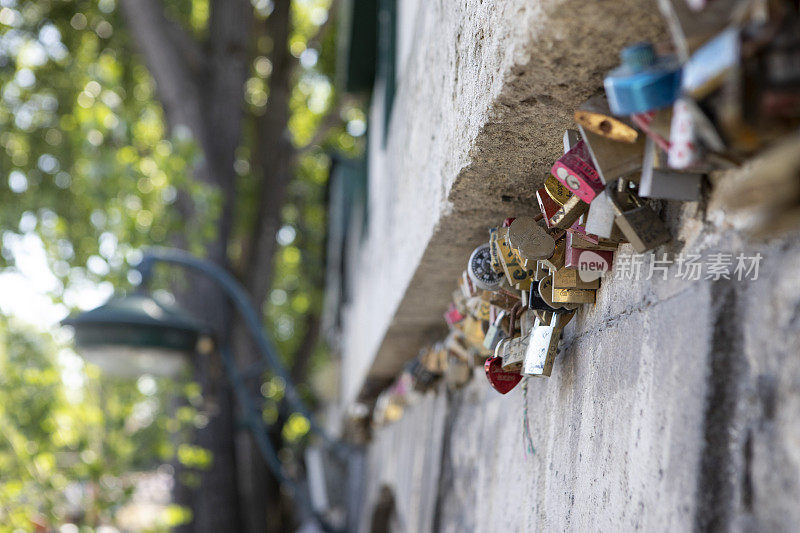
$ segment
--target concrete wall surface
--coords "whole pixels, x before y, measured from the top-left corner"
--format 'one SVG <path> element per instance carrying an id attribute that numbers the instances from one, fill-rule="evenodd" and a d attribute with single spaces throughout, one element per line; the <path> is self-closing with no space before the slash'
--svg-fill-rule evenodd
<path id="1" fill-rule="evenodd" d="M 396 499 L 398 531 L 465 531 L 796 531 L 800 520 L 800 241 L 797 234 L 768 243 L 743 242 L 736 230 L 715 228 L 688 204 L 676 231 L 691 242 L 668 249 L 668 253 L 725 251 L 764 255 L 756 281 L 674 279 L 675 267 L 671 267 L 666 280 L 605 280 L 595 307 L 584 307 L 566 330 L 552 377 L 546 380 L 529 379 L 526 399 L 523 383 L 504 397 L 490 389 L 480 368 L 467 388 L 449 393 L 440 387 L 408 407 L 402 420 L 377 430 L 369 450 L 366 503 L 362 526 L 368 527 L 371 504 L 379 487 L 391 487 Z M 536 454 L 525 455 L 522 431 L 526 405 Z"/>

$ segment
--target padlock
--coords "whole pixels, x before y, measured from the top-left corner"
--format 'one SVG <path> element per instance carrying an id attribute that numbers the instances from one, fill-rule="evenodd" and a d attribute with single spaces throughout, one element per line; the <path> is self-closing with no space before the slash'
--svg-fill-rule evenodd
<path id="1" fill-rule="evenodd" d="M 596 134 L 617 142 L 632 143 L 637 142 L 639 134 L 635 127 L 627 119 L 614 116 L 611 112 L 606 99 L 603 95 L 597 95 L 584 103 L 574 114 L 575 122 L 580 126 Z"/>
<path id="2" fill-rule="evenodd" d="M 577 248 L 587 250 L 591 250 L 614 251 L 618 248 L 619 244 L 608 239 L 598 238 L 595 236 L 573 232 L 569 232 L 566 237 L 565 258 L 565 264 L 570 254 L 568 250 Z"/>
<path id="3" fill-rule="evenodd" d="M 640 43 L 624 48 L 620 54 L 622 64 L 607 74 L 604 80 L 606 94 L 611 111 L 616 115 L 630 115 L 671 106 L 680 94 L 681 85 L 681 65 L 675 56 L 656 56 L 653 45 L 649 43 Z"/>
<path id="4" fill-rule="evenodd" d="M 618 202 L 623 201 L 627 202 L 628 198 L 628 180 L 621 179 L 614 182 L 607 184 L 605 190 L 596 197 L 587 213 L 585 227 L 587 232 L 615 242 L 622 242 L 626 239 L 614 222 L 616 216 L 616 212 L 609 198 L 613 194 Z M 628 207 L 627 203 L 623 203 L 623 207 Z"/>
<path id="5" fill-rule="evenodd" d="M 449 306 L 448 310 L 444 315 L 445 320 L 448 326 L 454 326 L 466 318 L 457 308 L 455 304 L 451 303 Z"/>
<path id="6" fill-rule="evenodd" d="M 734 68 L 725 77 L 725 84 L 705 102 L 714 110 L 721 131 L 729 147 L 739 152 L 748 154 L 785 135 L 795 132 L 800 125 L 800 35 L 800 19 L 795 8 L 784 13 L 782 18 L 771 24 L 753 25 L 741 34 L 741 54 Z"/>
<path id="7" fill-rule="evenodd" d="M 489 319 L 490 310 L 491 306 L 489 302 L 480 296 L 476 296 L 467 300 L 467 308 L 470 315 L 477 320 L 484 321 L 488 321 Z"/>
<path id="8" fill-rule="evenodd" d="M 562 184 L 558 179 L 551 175 L 548 175 L 544 183 L 544 189 L 547 194 L 556 205 L 562 206 L 573 196 L 569 189 Z M 542 200 L 539 199 L 539 193 L 537 190 L 537 200 L 539 201 L 540 209 L 542 209 Z M 542 212 L 547 219 L 552 213 L 548 216 L 543 209 Z"/>
<path id="9" fill-rule="evenodd" d="M 656 168 L 656 146 L 652 140 L 648 138 L 643 165 L 643 170 L 638 192 L 641 197 L 686 201 L 696 201 L 700 199 L 703 175 L 698 173 L 684 172 L 661 168 Z"/>
<path id="10" fill-rule="evenodd" d="M 539 282 L 538 291 L 541 298 L 550 308 L 558 313 L 561 309 L 570 311 L 576 309 L 580 305 L 577 303 L 566 303 L 568 302 L 558 303 L 553 301 L 553 296 L 552 275 Z"/>
<path id="11" fill-rule="evenodd" d="M 631 209 L 624 209 L 621 205 L 613 196 L 609 197 L 616 213 L 615 222 L 637 253 L 643 253 L 669 241 L 671 237 L 668 230 L 655 212 L 649 207 L 641 203 L 636 195 L 630 193 L 630 197 L 635 207 Z"/>
<path id="12" fill-rule="evenodd" d="M 481 245 L 474 249 L 469 259 L 467 272 L 471 281 L 479 288 L 483 290 L 497 290 L 500 286 L 503 278 L 495 272 L 491 265 L 491 256 L 490 245 L 487 243 Z"/>
<path id="13" fill-rule="evenodd" d="M 537 223 L 533 217 L 523 216 L 515 219 L 508 229 L 508 240 L 510 247 L 518 251 L 520 257 L 527 261 L 536 261 L 550 257 L 553 253 L 555 248 L 555 240 Z"/>
<path id="14" fill-rule="evenodd" d="M 554 288 L 552 290 L 552 296 L 554 304 L 588 304 L 595 303 L 596 297 L 596 291 L 591 289 L 565 288 Z"/>
<path id="15" fill-rule="evenodd" d="M 544 217 L 547 226 L 550 227 L 550 218 L 564 205 L 555 202 L 547 192 L 545 188 L 541 188 L 536 191 L 537 202 L 540 210 Z"/>
<path id="16" fill-rule="evenodd" d="M 741 55 L 741 46 L 740 29 L 736 27 L 730 27 L 709 40 L 694 52 L 683 67 L 681 85 L 684 93 L 694 99 L 698 100 L 704 98 L 718 89 L 733 70 L 737 68 Z"/>
<path id="17" fill-rule="evenodd" d="M 551 374 L 556 354 L 557 354 L 561 330 L 560 323 L 560 315 L 553 314 L 549 324 L 539 323 L 535 326 L 531 334 L 524 357 L 523 369 L 522 371 L 524 375 L 539 377 L 549 377 Z"/>
<path id="18" fill-rule="evenodd" d="M 613 260 L 614 252 L 609 250 L 596 250 L 584 249 L 573 246 L 568 242 L 565 251 L 565 268 L 585 272 L 596 272 L 598 277 L 604 272 L 610 271 Z M 593 276 L 584 275 L 582 279 L 586 280 L 593 279 Z"/>
<path id="19" fill-rule="evenodd" d="M 563 237 L 562 239 L 556 242 L 556 244 L 553 255 L 549 258 L 541 260 L 540 263 L 550 271 L 558 270 L 564 266 L 565 240 Z"/>
<path id="20" fill-rule="evenodd" d="M 565 131 L 563 138 L 563 145 L 564 155 L 577 145 L 577 143 L 581 141 L 581 137 L 579 132 L 573 129 L 569 129 Z"/>
<path id="21" fill-rule="evenodd" d="M 533 271 L 524 268 L 516 254 L 508 244 L 507 239 L 509 228 L 504 226 L 497 231 L 497 242 L 501 262 L 508 284 L 513 287 L 524 282 L 532 277 Z"/>
<path id="22" fill-rule="evenodd" d="M 550 219 L 550 227 L 555 228 L 564 229 L 568 228 L 583 214 L 588 211 L 590 205 L 585 202 L 575 195 L 558 210 Z"/>
<path id="23" fill-rule="evenodd" d="M 555 162 L 551 169 L 551 173 L 575 195 L 567 203 L 571 202 L 577 198 L 587 203 L 591 202 L 598 192 L 603 191 L 603 183 L 592 163 L 592 158 L 585 141 L 579 141 L 575 146 Z"/>
<path id="24" fill-rule="evenodd" d="M 639 113 L 631 115 L 631 120 L 650 138 L 656 143 L 658 147 L 665 151 L 669 151 L 669 141 L 672 112 L 672 108 L 651 111 L 644 113 Z"/>
<path id="25" fill-rule="evenodd" d="M 523 305 L 523 308 L 519 315 L 519 319 L 518 319 L 520 330 L 520 335 L 524 337 L 528 336 L 532 330 L 536 317 L 533 311 L 527 308 L 527 306 Z"/>
<path id="26" fill-rule="evenodd" d="M 545 311 L 550 311 L 554 308 L 544 300 L 539 293 L 539 283 L 532 283 L 529 291 L 528 302 L 528 309 L 534 310 Z"/>
<path id="27" fill-rule="evenodd" d="M 492 357 L 487 358 L 484 364 L 485 373 L 490 384 L 493 388 L 502 394 L 506 394 L 518 384 L 522 377 L 518 371 L 506 371 L 502 369 L 503 360 L 499 353 L 503 348 L 505 343 L 509 342 L 509 339 L 505 339 L 498 344 Z"/>
<path id="28" fill-rule="evenodd" d="M 591 156 L 594 167 L 603 183 L 607 183 L 618 178 L 632 176 L 641 169 L 642 159 L 644 153 L 645 135 L 631 143 L 626 143 L 615 141 L 597 134 L 584 128 L 583 126 L 579 126 L 580 132 Z"/>
<path id="29" fill-rule="evenodd" d="M 494 321 L 490 325 L 485 335 L 483 343 L 485 349 L 494 350 L 499 342 L 505 337 L 505 332 L 502 327 L 502 322 L 506 315 L 506 311 L 500 311 Z"/>
<path id="30" fill-rule="evenodd" d="M 557 271 L 553 274 L 553 289 L 588 289 L 595 290 L 599 288 L 600 284 L 600 278 L 586 281 L 581 278 L 577 269 L 565 267 Z M 554 294 L 554 302 L 555 300 L 555 292 Z"/>
<path id="31" fill-rule="evenodd" d="M 521 370 L 529 340 L 529 337 L 520 336 L 512 339 L 507 339 L 502 351 L 502 363 L 501 368 L 505 371 L 514 371 L 518 372 Z"/>
<path id="32" fill-rule="evenodd" d="M 693 116 L 689 108 L 687 99 L 681 98 L 676 101 L 673 107 L 672 121 L 670 131 L 670 144 L 668 152 L 668 167 L 675 169 L 686 169 L 697 166 L 701 161 L 701 147 L 698 142 L 698 135 Z"/>
<path id="33" fill-rule="evenodd" d="M 459 286 L 465 298 L 467 299 L 477 294 L 477 289 L 475 285 L 469 275 L 468 270 L 463 270 L 461 278 L 459 281 Z"/>

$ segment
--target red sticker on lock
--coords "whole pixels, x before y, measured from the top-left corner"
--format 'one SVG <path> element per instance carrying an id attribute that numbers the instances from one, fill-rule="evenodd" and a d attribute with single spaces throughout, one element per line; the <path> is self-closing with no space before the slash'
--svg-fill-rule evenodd
<path id="1" fill-rule="evenodd" d="M 506 371 L 502 369 L 503 362 L 502 357 L 489 357 L 486 361 L 484 366 L 487 378 L 491 386 L 501 394 L 506 394 L 516 386 L 523 377 L 519 372 Z"/>
<path id="2" fill-rule="evenodd" d="M 551 167 L 551 174 L 579 198 L 588 204 L 605 188 L 595 168 L 591 163 L 591 156 L 584 141 L 580 141 Z"/>

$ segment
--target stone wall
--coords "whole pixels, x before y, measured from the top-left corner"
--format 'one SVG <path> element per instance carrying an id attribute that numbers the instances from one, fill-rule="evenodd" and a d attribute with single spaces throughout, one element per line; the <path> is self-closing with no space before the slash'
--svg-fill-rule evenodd
<path id="1" fill-rule="evenodd" d="M 748 241 L 744 232 L 750 220 L 727 213 L 714 195 L 698 203 L 663 203 L 660 211 L 675 239 L 657 253 L 761 253 L 763 257 L 758 281 L 676 279 L 673 265 L 664 280 L 604 280 L 595 306 L 584 306 L 566 330 L 552 378 L 523 384 L 504 397 L 489 388 L 479 368 L 472 382 L 460 391 L 435 390 L 407 408 L 402 420 L 376 430 L 369 449 L 361 526 L 368 531 L 372 509 L 383 487 L 393 492 L 396 503 L 394 523 L 400 531 L 683 531 L 693 529 L 792 531 L 800 521 L 800 268 L 800 240 L 796 231 L 775 239 Z M 464 2 L 418 2 L 402 11 L 399 82 L 387 137 L 370 135 L 369 228 L 351 264 L 352 296 L 343 312 L 342 353 L 343 407 L 360 396 L 368 399 L 390 381 L 424 342 L 443 336 L 443 313 L 470 252 L 503 217 L 535 212 L 535 194 L 561 150 L 561 137 L 577 105 L 602 89 L 602 75 L 617 63 L 618 49 L 634 41 L 666 38 L 656 3 L 643 0 L 585 2 L 576 0 L 468 0 Z M 376 86 L 370 131 L 382 131 L 382 89 Z M 536 453 L 526 457 L 521 429 L 526 406 Z M 713 176 L 720 187 L 734 176 Z"/>
<path id="2" fill-rule="evenodd" d="M 709 219 L 725 220 L 711 207 L 705 219 L 697 204 L 669 205 L 664 211 L 681 241 L 666 249 L 671 255 L 678 252 L 760 252 L 763 256 L 758 281 L 686 281 L 674 278 L 674 266 L 668 272 L 668 280 L 632 281 L 605 279 L 595 307 L 584 307 L 567 328 L 552 377 L 546 380 L 529 379 L 526 400 L 522 383 L 505 397 L 491 389 L 479 368 L 468 387 L 450 394 L 440 388 L 409 407 L 400 421 L 377 430 L 369 451 L 367 509 L 376 488 L 385 485 L 394 489 L 402 531 L 686 531 L 692 528 L 743 531 L 794 531 L 800 520 L 800 352 L 800 240 L 796 234 L 769 242 L 745 242 L 738 231 Z M 522 432 L 526 405 L 536 454 L 526 457 Z"/>

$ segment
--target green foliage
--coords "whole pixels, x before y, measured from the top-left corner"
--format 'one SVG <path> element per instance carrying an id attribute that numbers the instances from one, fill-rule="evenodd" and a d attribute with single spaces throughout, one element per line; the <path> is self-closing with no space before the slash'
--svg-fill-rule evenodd
<path id="1" fill-rule="evenodd" d="M 191 422 L 169 424 L 175 420 L 166 415 L 164 407 L 182 394 L 180 387 L 168 380 L 159 381 L 146 377 L 136 382 L 101 378 L 97 368 L 87 368 L 76 374 L 75 363 L 80 361 L 73 352 L 55 341 L 51 336 L 4 320 L 0 321 L 0 472 L 0 531 L 29 531 L 33 519 L 53 525 L 71 521 L 77 525 L 95 526 L 115 523 L 115 514 L 128 499 L 134 487 L 132 472 L 151 469 L 172 458 L 174 443 L 186 438 Z"/>
<path id="2" fill-rule="evenodd" d="M 220 203 L 219 194 L 191 180 L 191 170 L 202 155 L 186 131 L 167 132 L 151 75 L 137 57 L 114 0 L 0 0 L 0 205 L 0 229 L 4 242 L 15 235 L 34 234 L 43 241 L 51 270 L 61 282 L 50 295 L 61 304 L 68 289 L 86 282 L 111 281 L 119 290 L 128 286 L 129 263 L 137 261 L 141 247 L 169 243 L 177 234 L 195 250 L 213 237 Z M 190 485 L 199 483 L 196 469 L 208 468 L 214 458 L 204 449 L 189 445 L 190 429 L 206 423 L 199 386 L 148 380 L 131 383 L 100 376 L 95 368 L 74 369 L 75 355 L 49 336 L 1 320 L 0 340 L 0 532 L 31 529 L 31 518 L 41 516 L 53 525 L 67 519 L 90 526 L 109 522 L 133 490 L 128 474 L 164 463 L 174 457 L 189 468 L 181 480 Z M 334 84 L 335 32 L 326 26 L 330 0 L 294 0 L 289 48 L 300 64 L 294 76 L 290 101 L 289 135 L 298 152 L 283 211 L 272 288 L 264 309 L 264 321 L 289 365 L 309 334 L 322 308 L 326 212 L 325 203 L 330 151 L 352 156 L 363 150 L 362 130 L 351 135 L 344 124 L 365 123 L 364 111 L 356 104 L 338 102 Z M 249 237 L 246 232 L 259 208 L 253 200 L 256 183 L 254 119 L 269 112 L 272 41 L 264 35 L 253 44 L 252 71 L 243 95 L 248 116 L 235 167 L 240 178 L 237 223 L 232 256 Z M 208 0 L 164 0 L 167 13 L 187 27 L 198 40 L 207 36 Z M 277 422 L 285 385 L 278 379 L 267 375 L 262 391 L 266 400 L 263 416 L 268 423 Z M 282 435 L 289 446 L 297 446 L 308 432 L 308 420 L 290 413 Z M 176 206 L 180 193 L 189 196 L 204 225 L 184 225 Z M 90 489 L 78 506 L 78 516 L 66 501 L 65 489 L 76 486 Z M 182 508 L 171 508 L 164 519 L 173 524 L 191 519 Z M 271 2 L 252 1 L 259 19 L 270 16 Z M 314 353 L 312 369 L 328 360 L 325 348 L 320 344 Z M 3 246 L 0 270 L 14 265 L 13 253 Z M 185 398 L 185 406 L 172 409 L 176 398 Z M 329 131 L 318 136 L 319 128 L 328 122 Z"/>

